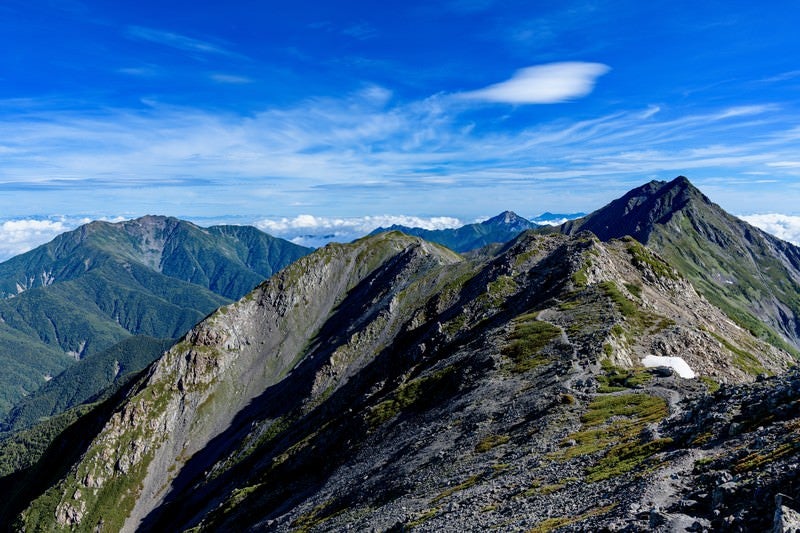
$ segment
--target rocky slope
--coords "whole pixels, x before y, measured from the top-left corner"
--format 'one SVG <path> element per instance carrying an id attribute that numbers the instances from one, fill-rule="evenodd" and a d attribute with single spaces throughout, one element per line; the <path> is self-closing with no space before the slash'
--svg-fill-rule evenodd
<path id="1" fill-rule="evenodd" d="M 753 382 L 758 375 L 783 372 L 794 358 L 733 323 L 663 259 L 632 239 L 602 242 L 587 232 L 573 236 L 524 234 L 488 259 L 465 259 L 441 247 L 396 232 L 369 237 L 348 245 L 330 245 L 294 263 L 236 303 L 222 308 L 197 326 L 145 373 L 110 411 L 53 485 L 43 483 L 40 491 L 9 488 L 2 516 L 18 514 L 15 527 L 26 530 L 67 528 L 80 531 L 185 530 L 392 530 L 469 531 L 490 527 L 513 530 L 615 526 L 644 529 L 691 519 L 699 524 L 764 524 L 772 510 L 714 496 L 722 478 L 702 478 L 713 495 L 689 494 L 688 481 L 664 492 L 663 480 L 695 475 L 695 458 L 715 457 L 730 442 L 721 434 L 703 435 L 716 424 L 740 423 L 729 435 L 750 435 L 754 428 L 736 418 L 738 390 L 761 398 L 775 380 L 762 380 L 752 389 L 735 389 L 732 384 Z M 793 381 L 780 381 L 782 416 L 759 419 L 774 436 L 762 441 L 767 458 L 748 461 L 748 476 L 773 468 L 775 481 L 758 498 L 769 499 L 797 461 L 797 447 L 781 447 L 798 409 Z M 663 368 L 647 370 L 642 364 L 655 357 L 662 364 L 684 363 L 700 378 L 686 380 Z M 728 465 L 707 462 L 710 473 L 724 470 Z M 712 404 L 704 394 L 721 386 Z M 738 484 L 729 494 L 748 494 Z"/>
<path id="2" fill-rule="evenodd" d="M 400 231 L 406 234 L 420 237 L 426 240 L 440 244 L 458 252 L 468 252 L 495 243 L 506 243 L 518 236 L 521 232 L 538 227 L 538 225 L 510 211 L 506 211 L 496 216 L 479 223 L 469 224 L 457 228 L 436 230 L 430 230 L 399 225 L 393 225 L 388 228 L 378 228 L 371 233 L 376 234 L 388 231 Z"/>
<path id="3" fill-rule="evenodd" d="M 721 308 L 740 325 L 778 346 L 800 349 L 800 248 L 776 238 L 732 216 L 713 203 L 683 176 L 669 182 L 653 181 L 631 191 L 619 199 L 581 219 L 567 222 L 561 228 L 562 232 L 572 235 L 588 229 L 603 240 L 629 235 L 662 255 L 690 279 L 704 296 Z"/>
<path id="4" fill-rule="evenodd" d="M 264 279 L 310 250 L 276 238 L 250 227 L 218 226 L 205 229 L 174 218 L 149 216 L 118 223 L 94 222 L 59 236 L 51 242 L 0 264 L 0 364 L 9 371 L 0 376 L 0 414 L 78 360 L 100 352 L 132 335 L 145 335 L 158 338 L 177 338 L 213 310 L 243 295 Z M 151 362 L 151 358 L 138 365 L 137 371 Z"/>

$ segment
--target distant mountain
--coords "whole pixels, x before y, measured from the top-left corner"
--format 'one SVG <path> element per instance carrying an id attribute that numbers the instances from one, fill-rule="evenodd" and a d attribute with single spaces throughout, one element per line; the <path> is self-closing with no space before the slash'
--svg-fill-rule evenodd
<path id="1" fill-rule="evenodd" d="M 77 360 L 102 351 L 131 335 L 142 335 L 158 338 L 177 338 L 214 309 L 240 297 L 264 279 L 311 250 L 270 236 L 252 227 L 236 226 L 199 227 L 191 223 L 168 217 L 148 216 L 120 223 L 93 222 L 59 236 L 49 243 L 0 264 L 0 365 L 10 370 L 0 374 L 0 415 L 24 395 L 33 391 Z"/>
<path id="2" fill-rule="evenodd" d="M 797 379 L 761 380 L 750 388 L 733 389 L 732 384 L 754 382 L 758 374 L 784 371 L 794 359 L 733 324 L 666 261 L 631 238 L 601 242 L 594 235 L 525 232 L 492 257 L 469 259 L 418 238 L 391 231 L 343 245 L 329 245 L 295 262 L 239 301 L 208 316 L 118 396 L 82 416 L 58 437 L 36 465 L 0 480 L 0 519 L 20 530 L 135 531 L 405 531 L 554 530 L 678 530 L 678 524 L 699 524 L 694 529 L 770 530 L 777 493 L 798 498 L 796 428 L 800 391 Z"/>
<path id="3" fill-rule="evenodd" d="M 572 213 L 555 213 L 545 212 L 529 220 L 534 223 L 540 225 L 560 225 L 570 220 L 581 218 L 587 214 L 582 212 Z"/>
<path id="4" fill-rule="evenodd" d="M 560 231 L 571 235 L 588 229 L 604 241 L 629 235 L 661 254 L 693 282 L 699 291 L 740 325 L 779 346 L 786 347 L 785 341 L 800 349 L 800 248 L 777 238 L 729 214 L 712 202 L 683 176 L 669 182 L 651 181 L 583 218 L 565 223 Z"/>
<path id="5" fill-rule="evenodd" d="M 452 229 L 430 230 L 399 225 L 393 225 L 388 228 L 379 228 L 373 231 L 371 235 L 387 231 L 400 231 L 408 235 L 417 236 L 429 241 L 440 244 L 458 252 L 465 252 L 477 249 L 493 243 L 505 243 L 518 236 L 522 232 L 539 226 L 510 211 L 506 211 L 498 215 L 480 223 L 469 224 L 461 227 Z"/>

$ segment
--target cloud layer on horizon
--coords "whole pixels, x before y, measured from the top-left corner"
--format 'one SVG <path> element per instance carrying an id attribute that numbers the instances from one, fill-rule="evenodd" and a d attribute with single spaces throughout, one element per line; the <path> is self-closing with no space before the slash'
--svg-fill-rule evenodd
<path id="1" fill-rule="evenodd" d="M 20 220 L 8 220 L 0 223 L 0 261 L 4 260 L 27 251 L 41 244 L 48 242 L 63 232 L 73 229 L 74 225 L 64 219 L 24 219 Z"/>
<path id="2" fill-rule="evenodd" d="M 457 218 L 444 216 L 427 218 L 423 217 L 399 215 L 368 216 L 358 217 L 323 217 L 305 214 L 291 218 L 267 218 L 256 221 L 254 225 L 263 231 L 272 235 L 283 238 L 304 246 L 318 247 L 331 242 L 348 242 L 368 234 L 380 227 L 387 228 L 393 225 L 401 225 L 409 227 L 418 227 L 430 230 L 454 228 L 465 224 Z"/>
<path id="3" fill-rule="evenodd" d="M 465 224 L 479 221 L 487 217 L 466 221 L 448 216 L 424 217 L 405 215 L 392 215 L 349 217 L 328 217 L 305 214 L 292 217 L 267 217 L 258 219 L 250 224 L 265 232 L 304 246 L 319 247 L 331 242 L 348 242 L 364 236 L 379 227 L 388 227 L 394 224 L 433 230 L 459 227 Z M 8 220 L 0 222 L 0 261 L 4 261 L 50 241 L 60 234 L 92 221 L 85 217 L 46 217 Z M 740 215 L 741 219 L 779 238 L 800 246 L 800 216 L 771 213 L 770 214 Z M 231 216 L 227 221 L 225 217 L 218 217 L 214 224 L 241 224 L 237 217 Z M 115 222 L 123 221 L 125 217 L 102 217 L 106 221 Z M 198 225 L 205 226 L 209 225 L 197 220 Z"/>
<path id="4" fill-rule="evenodd" d="M 800 216 L 794 216 L 775 213 L 766 214 L 746 215 L 738 217 L 749 223 L 781 239 L 800 246 Z"/>

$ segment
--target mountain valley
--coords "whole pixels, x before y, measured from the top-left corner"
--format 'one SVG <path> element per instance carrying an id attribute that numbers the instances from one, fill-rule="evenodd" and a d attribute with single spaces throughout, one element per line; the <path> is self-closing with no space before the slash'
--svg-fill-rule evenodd
<path id="1" fill-rule="evenodd" d="M 29 421 L 24 438 L 38 443 L 36 460 L 2 471 L 0 518 L 11 530 L 134 531 L 479 531 L 487 528 L 514 531 L 645 531 L 762 530 L 796 527 L 800 493 L 800 376 L 795 366 L 799 349 L 795 299 L 800 292 L 800 251 L 726 214 L 682 177 L 670 182 L 651 182 L 598 211 L 555 228 L 517 228 L 499 244 L 466 255 L 398 230 L 374 234 L 348 244 L 331 244 L 302 257 L 219 306 L 144 370 L 126 373 L 102 394 L 86 396 L 76 386 L 69 407 L 44 387 L 38 408 L 21 406 L 12 413 Z M 226 265 L 210 277 L 210 268 L 171 271 L 207 288 L 235 287 Z M 168 270 L 161 244 L 136 259 Z M 76 385 L 82 375 L 75 364 L 60 379 Z M 102 369 L 124 356 L 95 352 Z M 206 245 L 197 245 L 192 255 L 201 266 L 218 263 L 202 261 Z M 63 416 L 63 432 L 45 426 Z M 14 451 L 7 440 L 0 459 Z M 496 218 L 512 222 L 511 212 Z"/>

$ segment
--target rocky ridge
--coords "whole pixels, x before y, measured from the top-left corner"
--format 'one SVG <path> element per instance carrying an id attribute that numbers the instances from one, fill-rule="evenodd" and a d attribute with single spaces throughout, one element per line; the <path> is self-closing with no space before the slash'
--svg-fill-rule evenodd
<path id="1" fill-rule="evenodd" d="M 696 188 L 687 178 L 681 176 L 669 182 L 653 181 L 635 189 L 604 207 L 580 219 L 570 221 L 561 226 L 560 231 L 569 235 L 588 230 L 604 240 L 631 236 L 663 256 L 689 279 L 701 293 L 742 327 L 777 346 L 800 355 L 800 248 L 776 238 L 727 213 Z"/>
<path id="2" fill-rule="evenodd" d="M 660 492 L 659 501 L 645 498 L 669 471 L 683 476 L 693 463 L 685 458 L 689 444 L 704 445 L 692 432 L 703 417 L 705 392 L 729 384 L 752 382 L 759 375 L 785 370 L 793 358 L 730 321 L 664 260 L 632 239 L 604 243 L 588 233 L 569 236 L 524 234 L 490 258 L 468 260 L 438 246 L 396 232 L 365 238 L 350 245 L 328 245 L 273 277 L 236 304 L 226 306 L 197 326 L 136 384 L 65 478 L 30 504 L 19 518 L 19 528 L 58 527 L 82 530 L 186 529 L 362 530 L 371 529 L 477 530 L 492 527 L 514 529 L 609 526 L 646 528 L 672 513 L 673 498 Z M 644 369 L 641 361 L 647 354 L 680 357 L 703 379 L 685 380 L 664 369 Z M 701 526 L 719 517 L 689 512 Z M 751 522 L 765 519 L 752 510 Z M 780 457 L 797 457 L 793 449 Z"/>

